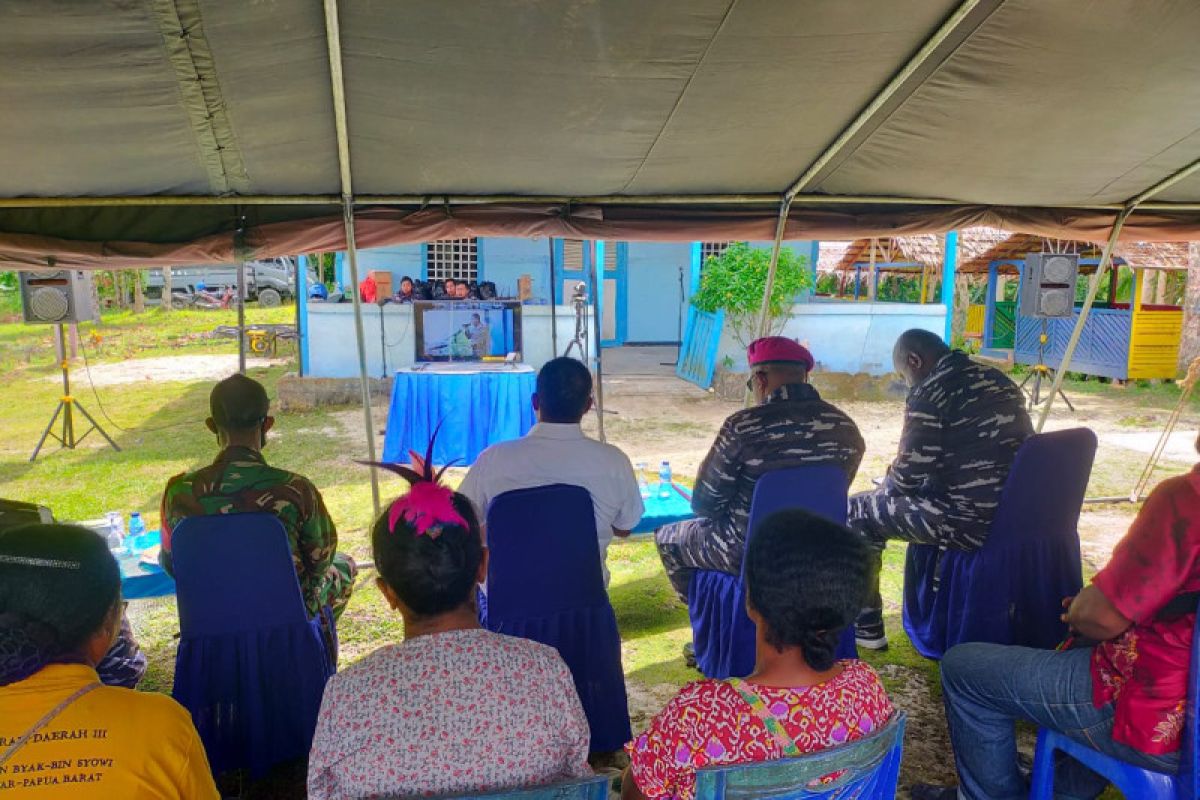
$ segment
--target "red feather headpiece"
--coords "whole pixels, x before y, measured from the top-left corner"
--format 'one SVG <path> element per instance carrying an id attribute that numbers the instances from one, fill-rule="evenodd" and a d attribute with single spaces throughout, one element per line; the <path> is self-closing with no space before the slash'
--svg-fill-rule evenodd
<path id="1" fill-rule="evenodd" d="M 450 525 L 466 529 L 470 526 L 454 507 L 452 490 L 439 483 L 445 470 L 457 462 L 451 462 L 435 472 L 433 464 L 433 450 L 440 423 L 432 435 L 423 459 L 416 453 L 410 451 L 415 469 L 402 465 L 380 462 L 360 462 L 392 471 L 410 482 L 411 490 L 393 500 L 388 511 L 388 531 L 394 533 L 400 519 L 414 529 L 416 536 L 427 535 L 434 539 L 441 535 L 444 526 Z"/>

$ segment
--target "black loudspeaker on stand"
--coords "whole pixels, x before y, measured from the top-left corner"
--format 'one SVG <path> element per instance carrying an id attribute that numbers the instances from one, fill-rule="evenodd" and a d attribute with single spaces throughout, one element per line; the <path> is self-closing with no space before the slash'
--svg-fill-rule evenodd
<path id="1" fill-rule="evenodd" d="M 114 450 L 119 452 L 120 448 L 91 415 L 71 394 L 70 388 L 69 363 L 67 355 L 67 342 L 64 325 L 60 323 L 57 327 L 57 334 L 63 385 L 63 394 L 29 460 L 34 461 L 48 438 L 54 438 L 59 442 L 61 447 L 73 449 L 94 430 L 102 436 Z M 76 435 L 76 430 L 74 414 L 77 410 L 91 426 L 80 435 Z M 53 428 L 61 418 L 61 434 L 53 432 Z"/>

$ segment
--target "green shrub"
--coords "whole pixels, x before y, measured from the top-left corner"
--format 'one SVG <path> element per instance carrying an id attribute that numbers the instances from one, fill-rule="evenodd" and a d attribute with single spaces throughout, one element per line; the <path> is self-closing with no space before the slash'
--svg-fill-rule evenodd
<path id="1" fill-rule="evenodd" d="M 698 310 L 708 312 L 725 311 L 726 323 L 736 340 L 744 346 L 757 337 L 757 328 L 771 256 L 770 249 L 754 248 L 743 242 L 732 243 L 720 256 L 710 257 L 703 266 L 700 288 L 692 298 L 692 303 Z M 807 260 L 789 248 L 782 248 L 779 255 L 776 277 L 769 306 L 770 330 L 774 334 L 782 329 L 796 296 L 802 291 L 814 287 Z"/>

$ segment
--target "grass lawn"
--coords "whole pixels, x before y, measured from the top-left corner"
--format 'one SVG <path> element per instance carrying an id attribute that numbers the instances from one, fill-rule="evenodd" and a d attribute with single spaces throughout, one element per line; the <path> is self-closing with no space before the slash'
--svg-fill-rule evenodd
<path id="1" fill-rule="evenodd" d="M 74 366 L 74 394 L 95 414 L 104 409 L 102 421 L 123 449 L 118 453 L 91 439 L 76 451 L 49 449 L 33 464 L 27 460 L 60 395 L 51 327 L 0 322 L 0 373 L 4 379 L 4 402 L 0 404 L 0 496 L 48 504 L 59 519 L 88 519 L 113 509 L 143 512 L 149 526 L 157 526 L 160 492 L 169 476 L 212 460 L 216 442 L 204 427 L 210 382 L 138 382 L 91 387 L 82 360 Z M 633 689 L 652 695 L 642 707 L 653 709 L 698 673 L 685 668 L 680 650 L 690 636 L 686 610 L 672 595 L 651 540 L 644 536 L 617 543 L 610 549 L 611 595 L 624 641 L 624 662 Z M 367 530 L 371 520 L 370 488 L 365 469 L 355 464 L 358 415 L 349 408 L 279 415 L 265 455 L 272 462 L 307 475 L 320 487 L 340 531 L 340 548 L 363 560 L 370 557 Z M 138 315 L 106 312 L 100 325 L 81 325 L 82 345 L 91 367 L 153 356 L 235 354 L 236 342 L 207 335 L 215 326 L 236 324 L 234 311 L 153 311 Z M 863 653 L 880 670 L 890 690 L 902 693 L 916 675 L 928 689 L 927 703 L 940 704 L 936 665 L 919 657 L 904 637 L 899 618 L 904 548 L 895 544 L 887 550 L 883 580 L 892 648 L 883 654 Z M 369 573 L 363 575 L 340 626 L 343 664 L 349 664 L 380 645 L 403 638 L 402 621 L 384 604 Z M 151 663 L 144 690 L 169 691 L 177 626 L 174 598 L 133 602 L 130 615 Z M 1161 419 L 1178 398 L 1177 386 L 1131 387 L 1123 390 L 1125 398 L 1137 398 L 1137 414 Z M 247 308 L 248 322 L 291 322 L 295 310 L 289 306 L 266 310 Z M 276 381 L 292 367 L 284 364 L 250 370 L 274 395 Z M 401 489 L 400 479 L 383 477 L 382 491 L 389 497 Z M 1096 382 L 1071 382 L 1070 392 L 1100 392 Z M 864 474 L 878 465 L 864 463 Z"/>

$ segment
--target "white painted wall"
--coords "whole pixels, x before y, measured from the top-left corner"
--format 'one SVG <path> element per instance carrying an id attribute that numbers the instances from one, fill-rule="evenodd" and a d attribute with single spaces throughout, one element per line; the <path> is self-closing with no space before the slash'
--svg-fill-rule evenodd
<path id="1" fill-rule="evenodd" d="M 325 303 L 313 302 L 308 304 L 309 320 L 309 374 L 314 377 L 335 378 L 358 377 L 358 362 L 352 303 Z M 388 373 L 414 363 L 415 346 L 412 307 L 408 305 L 389 304 L 382 307 L 368 303 L 362 308 L 369 377 L 384 377 L 382 352 L 386 348 Z M 537 369 L 554 356 L 551 331 L 551 314 L 549 306 L 526 305 L 522 307 L 522 342 L 524 362 Z M 574 312 L 570 306 L 559 306 L 557 312 L 558 354 L 562 354 L 574 335 Z M 594 355 L 594 335 L 592 342 L 590 357 Z M 381 314 L 383 329 L 381 341 Z"/>
<path id="2" fill-rule="evenodd" d="M 938 304 L 876 303 L 814 300 L 793 305 L 791 317 L 782 331 L 782 335 L 798 340 L 813 352 L 817 372 L 867 373 L 876 377 L 893 373 L 892 352 L 895 341 L 901 333 L 912 328 L 920 328 L 941 335 L 945 327 L 946 306 Z M 718 359 L 728 356 L 733 361 L 735 370 L 747 370 L 744 348 L 726 330 L 722 337 Z"/>

